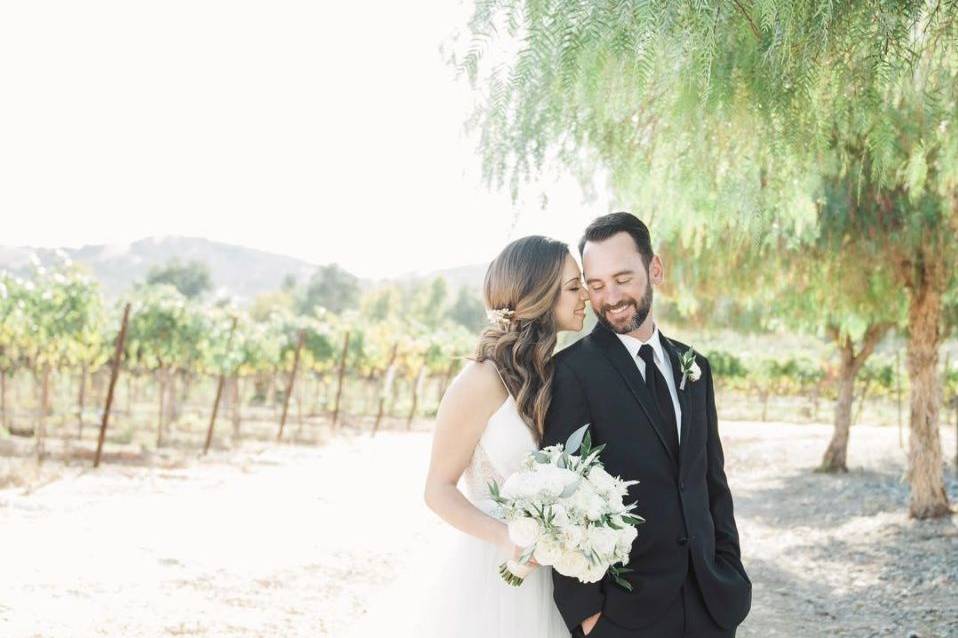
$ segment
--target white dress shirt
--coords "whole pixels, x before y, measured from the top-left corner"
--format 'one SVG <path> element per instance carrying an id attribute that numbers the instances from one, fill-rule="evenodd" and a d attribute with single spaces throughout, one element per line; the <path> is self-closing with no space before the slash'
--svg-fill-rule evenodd
<path id="1" fill-rule="evenodd" d="M 657 325 L 653 322 L 653 332 L 648 341 L 642 341 L 629 335 L 616 333 L 616 335 L 627 349 L 632 359 L 636 364 L 644 380 L 645 377 L 645 362 L 639 355 L 639 351 L 642 345 L 649 344 L 653 351 L 653 360 L 666 381 L 675 411 L 678 440 L 681 441 L 681 409 L 672 372 L 671 361 L 664 351 Z"/>

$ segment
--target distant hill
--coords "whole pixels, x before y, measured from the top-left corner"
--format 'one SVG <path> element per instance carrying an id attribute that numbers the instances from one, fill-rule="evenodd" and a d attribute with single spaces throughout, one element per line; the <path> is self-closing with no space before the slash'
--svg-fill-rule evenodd
<path id="1" fill-rule="evenodd" d="M 48 248 L 0 246 L 0 268 L 21 276 L 29 276 L 34 260 L 47 267 L 58 264 L 61 255 L 86 266 L 100 283 L 107 299 L 115 299 L 138 282 L 143 281 L 151 267 L 163 265 L 176 257 L 184 262 L 198 260 L 209 266 L 216 297 L 230 296 L 240 305 L 245 305 L 259 294 L 279 289 L 287 275 L 293 274 L 298 284 L 305 284 L 319 266 L 293 257 L 196 237 L 164 236 L 146 238 L 125 244 L 86 245 L 79 248 Z M 486 265 L 472 265 L 425 273 L 410 274 L 394 278 L 406 281 L 414 279 L 445 276 L 451 287 L 470 286 L 478 293 Z M 367 288 L 380 282 L 361 279 L 361 287 Z"/>
<path id="2" fill-rule="evenodd" d="M 58 254 L 65 255 L 75 262 L 86 265 L 101 284 L 106 298 L 113 299 L 126 291 L 136 282 L 143 281 L 151 267 L 162 265 L 177 257 L 183 262 L 194 260 L 202 261 L 209 266 L 216 296 L 233 296 L 240 305 L 244 305 L 260 293 L 279 289 L 286 274 L 293 274 L 300 283 L 307 281 L 318 266 L 296 258 L 200 238 L 172 236 L 146 238 L 126 244 L 104 245 L 86 245 L 79 248 L 64 248 L 0 247 L 0 269 L 6 269 L 22 276 L 29 276 L 32 260 L 38 260 L 43 266 L 51 266 L 59 262 Z"/>

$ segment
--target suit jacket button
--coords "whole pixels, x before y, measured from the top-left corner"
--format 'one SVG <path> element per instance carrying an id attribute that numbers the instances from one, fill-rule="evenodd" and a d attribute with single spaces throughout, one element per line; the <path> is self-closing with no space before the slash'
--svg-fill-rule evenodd
<path id="1" fill-rule="evenodd" d="M 680 489 L 681 491 L 685 491 L 686 487 L 686 484 L 684 480 L 680 482 Z"/>
<path id="2" fill-rule="evenodd" d="M 683 536 L 678 539 L 678 545 L 683 546 L 687 545 L 688 540 L 687 538 Z"/>

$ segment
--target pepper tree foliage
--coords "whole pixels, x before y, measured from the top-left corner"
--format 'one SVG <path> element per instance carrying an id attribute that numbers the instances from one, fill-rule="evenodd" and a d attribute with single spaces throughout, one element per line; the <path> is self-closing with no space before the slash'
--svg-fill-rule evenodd
<path id="1" fill-rule="evenodd" d="M 482 94 L 469 125 L 478 130 L 485 179 L 514 191 L 552 162 L 572 170 L 586 183 L 602 168 L 619 203 L 641 214 L 661 238 L 677 236 L 696 253 L 733 235 L 746 236 L 755 251 L 788 251 L 807 243 L 839 253 L 847 248 L 889 263 L 908 300 L 908 368 L 913 383 L 909 469 L 913 489 L 910 511 L 916 517 L 940 516 L 950 511 L 940 472 L 941 450 L 937 430 L 940 406 L 934 390 L 944 302 L 958 271 L 958 18 L 955 1 L 700 0 L 672 1 L 491 0 L 479 2 L 468 26 L 469 44 L 455 49 L 451 59 Z"/>

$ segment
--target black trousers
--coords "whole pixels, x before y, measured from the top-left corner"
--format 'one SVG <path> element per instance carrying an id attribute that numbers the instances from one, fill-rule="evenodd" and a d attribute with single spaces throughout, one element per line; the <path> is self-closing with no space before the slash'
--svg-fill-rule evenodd
<path id="1" fill-rule="evenodd" d="M 679 593 L 660 618 L 653 624 L 637 630 L 618 626 L 614 620 L 602 615 L 587 638 L 735 638 L 736 628 L 726 630 L 719 627 L 710 616 L 693 571 L 691 559 L 688 573 Z M 573 638 L 584 638 L 581 625 L 572 632 Z"/>

